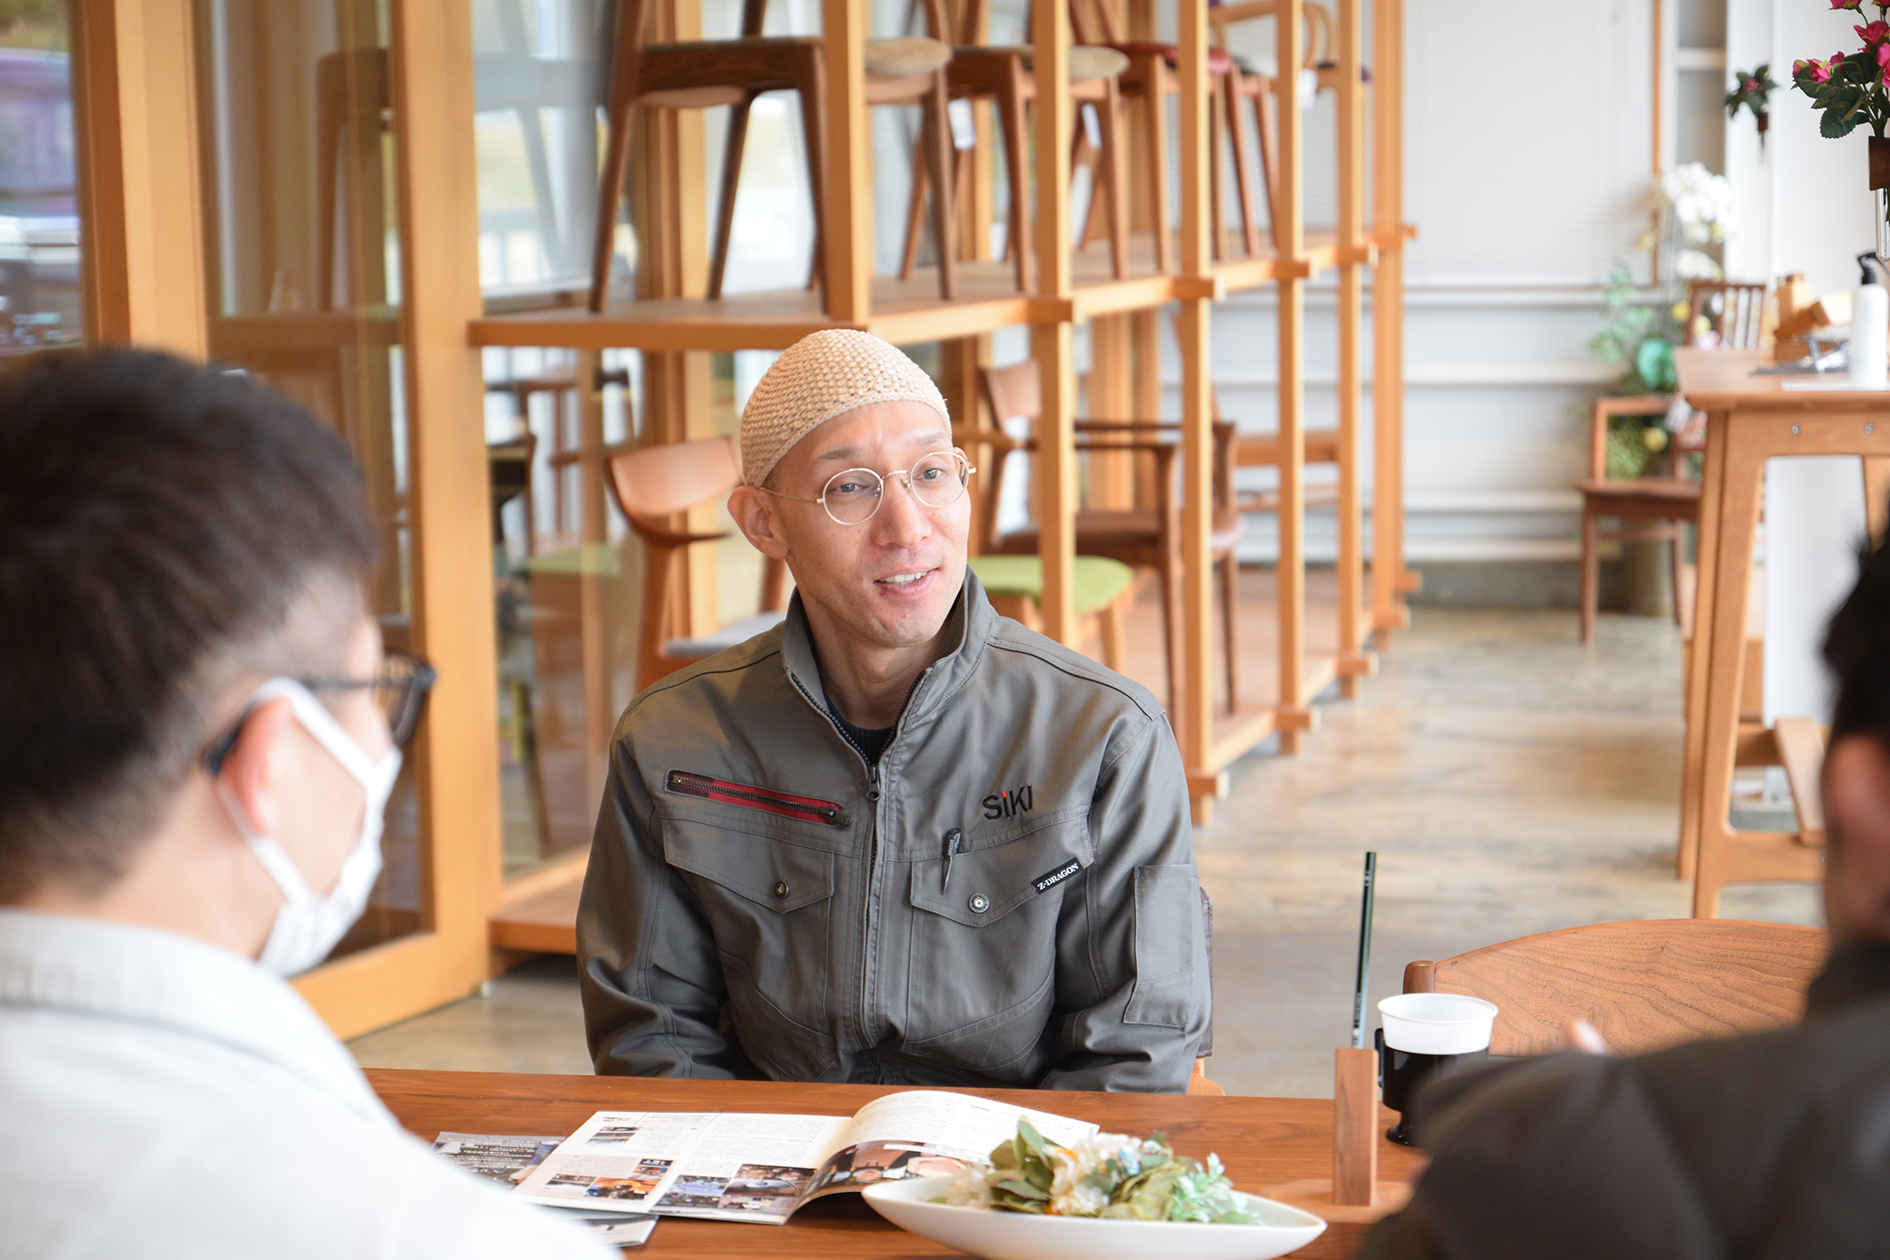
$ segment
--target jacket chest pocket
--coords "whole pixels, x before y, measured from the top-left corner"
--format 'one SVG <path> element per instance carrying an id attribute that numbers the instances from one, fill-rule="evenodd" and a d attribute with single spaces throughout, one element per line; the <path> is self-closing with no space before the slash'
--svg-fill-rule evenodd
<path id="1" fill-rule="evenodd" d="M 828 1039 L 830 1024 L 826 1010 L 836 858 L 831 852 L 781 839 L 717 826 L 700 820 L 666 813 L 661 817 L 665 861 L 687 879 L 714 936 L 728 990 L 730 1013 L 745 1051 L 762 1062 L 772 1033 L 782 1034 L 786 1023 Z"/>
<path id="2" fill-rule="evenodd" d="M 909 897 L 913 909 L 909 963 L 910 981 L 906 1027 L 907 1048 L 967 1069 L 991 1071 L 1029 1055 L 1043 1036 L 1055 998 L 1060 913 L 1066 893 L 1078 889 L 1091 858 L 1086 813 L 1076 810 L 1044 818 L 1022 833 L 961 852 L 947 858 L 913 863 Z"/>

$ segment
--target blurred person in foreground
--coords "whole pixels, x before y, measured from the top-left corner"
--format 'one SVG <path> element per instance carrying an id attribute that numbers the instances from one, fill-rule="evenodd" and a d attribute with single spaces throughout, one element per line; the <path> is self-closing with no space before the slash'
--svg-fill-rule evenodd
<path id="1" fill-rule="evenodd" d="M 934 382 L 897 348 L 865 332 L 830 330 L 804 337 L 769 368 L 742 412 L 743 479 L 728 507 L 751 544 L 792 571 L 797 588 L 782 626 L 656 682 L 633 701 L 618 724 L 577 926 L 587 1032 L 598 1071 L 640 1075 L 1183 1092 L 1207 1028 L 1208 969 L 1185 774 L 1166 716 L 1145 688 L 996 613 L 967 562 L 971 469 Z"/>
<path id="2" fill-rule="evenodd" d="M 0 1127 L 0 1251 L 11 1260 L 45 1257 L 594 1257 L 607 1254 L 576 1232 L 433 1155 L 384 1109 L 346 1049 L 282 978 L 320 962 L 362 911 L 380 867 L 380 818 L 432 674 L 410 658 L 384 658 L 363 588 L 376 551 L 360 473 L 343 444 L 298 407 L 244 380 L 152 352 L 120 351 L 43 358 L 0 378 Z"/>
<path id="3" fill-rule="evenodd" d="M 1358 1255 L 1369 1260 L 1483 1260 L 1504 1257 L 1699 1260 L 1724 1257 L 1836 1259 L 1890 1254 L 1890 547 L 1879 546 L 1864 559 L 1859 582 L 1831 622 L 1823 652 L 1839 688 L 1821 784 L 1828 836 L 1823 900 L 1834 952 L 1810 988 L 1804 1022 L 1777 1032 L 1698 1043 L 1633 1058 L 1567 1054 L 1495 1066 L 1436 1080 L 1420 1093 L 1418 1108 L 1431 1159 L 1407 1208 L 1379 1224 Z"/>

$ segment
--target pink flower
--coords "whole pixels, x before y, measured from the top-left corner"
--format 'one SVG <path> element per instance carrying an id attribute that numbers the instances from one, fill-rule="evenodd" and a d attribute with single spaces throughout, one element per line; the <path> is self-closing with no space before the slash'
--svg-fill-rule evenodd
<path id="1" fill-rule="evenodd" d="M 1876 59 L 1880 76 L 1890 72 L 1890 41 L 1876 46 Z"/>
<path id="2" fill-rule="evenodd" d="M 1847 10 L 1860 11 L 1862 0 L 1831 0 L 1831 9 L 1836 10 Z"/>
<path id="3" fill-rule="evenodd" d="M 1834 65 L 1843 58 L 1841 53 L 1828 61 L 1821 61 L 1816 59 L 1795 61 L 1793 65 L 1794 77 L 1808 73 L 1813 83 L 1824 83 L 1830 80 Z"/>
<path id="4" fill-rule="evenodd" d="M 1858 37 L 1864 41 L 1867 46 L 1879 44 L 1890 38 L 1890 23 L 1883 20 L 1876 20 L 1865 26 L 1857 26 L 1853 28 Z"/>

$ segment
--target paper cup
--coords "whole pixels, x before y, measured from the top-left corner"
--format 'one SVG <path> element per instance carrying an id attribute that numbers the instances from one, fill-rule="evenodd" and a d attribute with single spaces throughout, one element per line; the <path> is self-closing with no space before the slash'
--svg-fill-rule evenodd
<path id="1" fill-rule="evenodd" d="M 1424 993 L 1393 995 L 1378 1003 L 1386 1046 L 1412 1054 L 1455 1055 L 1471 1053 L 1488 1048 L 1497 1007 L 1488 1001 L 1467 995 Z"/>

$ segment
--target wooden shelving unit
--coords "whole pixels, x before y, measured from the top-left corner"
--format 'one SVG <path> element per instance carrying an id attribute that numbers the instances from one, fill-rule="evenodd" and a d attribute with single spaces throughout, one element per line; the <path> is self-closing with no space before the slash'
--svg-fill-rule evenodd
<path id="1" fill-rule="evenodd" d="M 1205 2 L 1182 0 L 1179 17 L 1181 199 L 1175 273 L 1158 272 L 1148 232 L 1131 236 L 1129 276 L 1113 278 L 1103 244 L 1071 250 L 1068 137 L 1074 119 L 1063 85 L 1070 33 L 1065 0 L 1032 0 L 1038 99 L 1035 144 L 1037 292 L 1018 293 L 1008 264 L 974 258 L 957 263 L 959 297 L 941 300 L 932 269 L 918 268 L 908 279 L 872 275 L 865 220 L 872 210 L 862 104 L 846 97 L 867 33 L 865 0 L 825 0 L 824 35 L 836 100 L 829 117 L 828 209 L 832 235 L 822 293 L 811 289 L 725 297 L 653 296 L 614 302 L 595 315 L 577 305 L 478 318 L 468 328 L 474 346 L 633 348 L 662 355 L 786 347 L 814 330 L 863 328 L 896 343 L 968 341 L 1001 328 L 1028 325 L 1046 385 L 1032 512 L 1042 524 L 1046 632 L 1068 642 L 1076 630 L 1069 599 L 1076 498 L 1074 324 L 1105 316 L 1141 314 L 1175 305 L 1183 373 L 1186 690 L 1174 713 L 1200 820 L 1206 821 L 1229 765 L 1275 731 L 1289 753 L 1318 722 L 1310 700 L 1337 679 L 1347 695 L 1374 666 L 1369 641 L 1408 623 L 1403 598 L 1416 581 L 1402 566 L 1402 388 L 1373 390 L 1375 567 L 1366 583 L 1358 454 L 1363 424 L 1363 294 L 1366 272 L 1373 273 L 1376 380 L 1401 382 L 1401 254 L 1408 232 L 1401 219 L 1400 0 L 1376 0 L 1370 92 L 1365 86 L 1361 0 L 1337 0 L 1340 218 L 1335 231 L 1308 234 L 1303 227 L 1303 108 L 1296 91 L 1279 94 L 1280 251 L 1248 258 L 1232 234 L 1214 251 L 1208 202 L 1210 111 Z M 1269 709 L 1217 714 L 1213 693 L 1208 547 L 1212 413 L 1208 348 L 1212 303 L 1231 293 L 1270 284 L 1279 288 L 1279 458 L 1278 702 Z M 1340 289 L 1339 582 L 1337 652 L 1310 653 L 1305 632 L 1303 290 L 1308 279 L 1335 269 Z M 1283 0 L 1276 13 L 1279 64 L 1300 64 L 1304 33 L 1300 0 Z M 1129 29 L 1153 29 L 1152 0 L 1130 0 Z M 645 292 L 688 291 L 674 278 Z M 1374 193 L 1369 224 L 1365 212 L 1368 164 Z M 684 189 L 683 203 L 699 207 L 700 189 Z M 970 401 L 963 380 L 947 396 Z M 956 362 L 976 362 L 970 346 Z"/>

